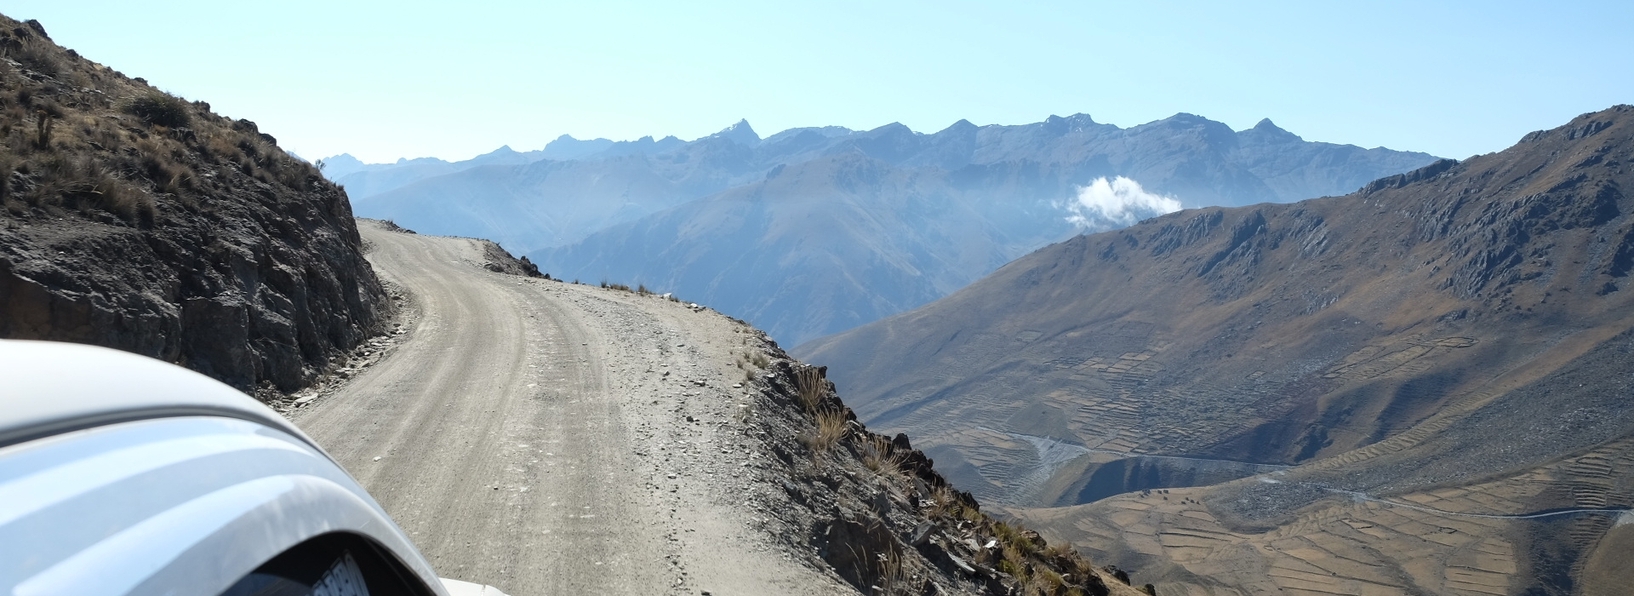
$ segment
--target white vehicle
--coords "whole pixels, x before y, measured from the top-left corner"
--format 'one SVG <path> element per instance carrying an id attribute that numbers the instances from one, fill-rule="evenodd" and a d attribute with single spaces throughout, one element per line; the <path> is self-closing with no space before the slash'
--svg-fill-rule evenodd
<path id="1" fill-rule="evenodd" d="M 306 435 L 263 404 L 207 377 L 149 358 L 108 349 L 64 343 L 0 340 L 0 594 L 15 596 L 143 594 L 200 595 L 499 595 L 495 588 L 439 578 L 406 535 L 356 481 Z"/>

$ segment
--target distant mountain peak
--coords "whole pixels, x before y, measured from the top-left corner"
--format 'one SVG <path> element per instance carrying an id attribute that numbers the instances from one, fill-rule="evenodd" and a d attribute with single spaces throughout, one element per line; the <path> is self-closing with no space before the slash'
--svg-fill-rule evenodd
<path id="1" fill-rule="evenodd" d="M 1038 125 L 1057 134 L 1064 134 L 1083 130 L 1096 124 L 1090 116 L 1086 114 L 1079 113 L 1067 117 L 1063 117 L 1052 114 Z"/>
<path id="2" fill-rule="evenodd" d="M 1253 127 L 1243 132 L 1253 136 L 1257 136 L 1269 140 L 1285 142 L 1299 142 L 1303 141 L 1302 137 L 1288 131 L 1277 126 L 1268 118 L 1264 118 Z"/>
<path id="3" fill-rule="evenodd" d="M 348 153 L 341 154 L 332 156 L 318 160 L 333 165 L 343 164 L 360 166 L 364 163 L 354 156 Z"/>
<path id="4" fill-rule="evenodd" d="M 544 150 L 526 153 L 517 152 L 508 145 L 504 145 L 490 152 L 479 155 L 468 161 L 472 164 L 501 164 L 520 165 L 538 159 L 546 158 L 549 154 Z"/>
<path id="5" fill-rule="evenodd" d="M 919 134 L 900 122 L 892 122 L 864 132 L 870 136 L 896 135 L 905 134 L 910 136 Z"/>
<path id="6" fill-rule="evenodd" d="M 741 119 L 738 122 L 724 129 L 712 136 L 723 138 L 746 146 L 752 147 L 761 143 L 761 138 L 752 128 L 746 119 Z"/>
<path id="7" fill-rule="evenodd" d="M 1166 122 L 1192 124 L 1209 123 L 1214 121 L 1202 116 L 1185 112 L 1180 112 L 1159 122 Z"/>

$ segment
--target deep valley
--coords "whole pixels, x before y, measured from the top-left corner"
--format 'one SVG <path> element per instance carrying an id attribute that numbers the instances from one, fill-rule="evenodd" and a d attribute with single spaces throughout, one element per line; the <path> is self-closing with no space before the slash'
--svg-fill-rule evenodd
<path id="1" fill-rule="evenodd" d="M 1526 137 L 1509 150 L 1381 179 L 1350 195 L 1281 205 L 1182 211 L 1120 230 L 1075 238 L 1028 255 L 941 302 L 796 349 L 807 360 L 827 365 L 869 423 L 918 436 L 956 482 L 1010 506 L 1013 514 L 1123 566 L 1167 569 L 1165 578 L 1221 593 L 1275 591 L 1505 593 L 1530 585 L 1551 593 L 1610 589 L 1602 549 L 1618 542 L 1634 493 L 1626 451 L 1634 438 L 1628 361 L 1634 329 L 1627 291 L 1634 205 L 1622 190 L 1634 184 L 1634 108 L 1620 105 Z M 1069 459 L 1040 448 L 1046 441 L 1078 449 Z M 1427 523 L 1454 538 L 1424 542 Z M 1520 520 L 1553 511 L 1576 513 Z"/>

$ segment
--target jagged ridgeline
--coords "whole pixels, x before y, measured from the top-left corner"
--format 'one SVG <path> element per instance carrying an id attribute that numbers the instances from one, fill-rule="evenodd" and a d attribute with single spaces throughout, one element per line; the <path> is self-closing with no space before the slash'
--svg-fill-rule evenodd
<path id="1" fill-rule="evenodd" d="M 389 301 L 365 259 L 346 195 L 308 164 L 286 153 L 252 122 L 221 117 L 204 102 L 187 102 L 56 45 L 37 21 L 20 22 L 0 15 L 0 293 L 0 338 L 71 341 L 106 346 L 177 362 L 242 389 L 271 388 L 287 392 L 304 385 L 329 366 L 330 360 L 368 337 L 380 323 Z"/>

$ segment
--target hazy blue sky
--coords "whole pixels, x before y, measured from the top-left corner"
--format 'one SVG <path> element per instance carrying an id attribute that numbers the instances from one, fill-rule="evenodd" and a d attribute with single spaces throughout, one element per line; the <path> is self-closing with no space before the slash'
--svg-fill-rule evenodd
<path id="1" fill-rule="evenodd" d="M 558 135 L 628 139 L 650 134 L 694 139 L 746 117 L 763 135 L 790 127 L 830 124 L 865 130 L 897 120 L 920 132 L 935 132 L 964 117 L 978 124 L 1018 124 L 1079 112 L 1125 127 L 1189 111 L 1244 129 L 1265 116 L 1307 139 L 1425 151 L 1456 158 L 1503 149 L 1528 131 L 1556 126 L 1579 114 L 1634 100 L 1634 2 L 1026 2 L 787 2 L 304 2 L 0 0 L 0 13 L 41 20 L 53 39 L 83 55 L 234 117 L 253 119 L 288 148 L 310 158 L 348 151 L 370 162 L 427 155 L 459 160 L 508 144 L 519 150 L 539 148 Z"/>

